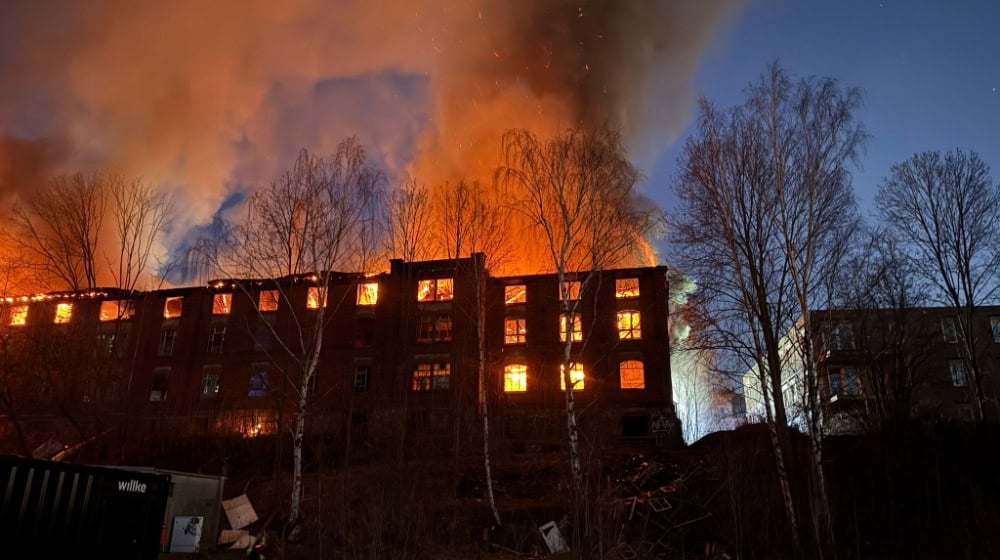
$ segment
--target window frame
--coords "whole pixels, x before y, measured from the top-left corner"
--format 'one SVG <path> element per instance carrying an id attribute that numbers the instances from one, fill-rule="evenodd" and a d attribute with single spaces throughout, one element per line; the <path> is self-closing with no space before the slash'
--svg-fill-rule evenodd
<path id="1" fill-rule="evenodd" d="M 639 277 L 628 277 L 624 278 L 615 278 L 615 297 L 617 300 L 628 299 L 638 299 L 641 295 Z M 629 282 L 634 282 L 634 286 L 627 284 Z"/>
<path id="2" fill-rule="evenodd" d="M 221 292 L 213 294 L 211 315 L 216 316 L 223 316 L 230 315 L 232 311 L 232 306 L 233 292 Z"/>
<path id="3" fill-rule="evenodd" d="M 214 365 L 207 365 L 202 368 L 202 374 L 199 398 L 201 400 L 216 400 L 220 398 L 221 394 L 221 366 L 212 364 Z M 210 386 L 214 389 L 210 393 L 208 390 Z M 207 382 L 210 380 L 214 381 L 212 385 Z"/>
<path id="4" fill-rule="evenodd" d="M 135 314 L 135 301 L 130 299 L 122 300 L 102 300 L 98 312 L 98 318 L 99 322 L 108 322 L 120 320 L 129 320 L 133 318 Z M 105 308 L 109 308 L 107 311 L 111 311 L 110 306 L 114 306 L 113 314 L 108 314 Z M 124 313 L 122 310 L 124 307 Z"/>
<path id="5" fill-rule="evenodd" d="M 365 283 L 358 283 L 356 297 L 356 306 L 361 307 L 372 307 L 377 306 L 379 295 L 379 282 L 363 282 Z M 370 297 L 374 293 L 374 298 Z"/>
<path id="6" fill-rule="evenodd" d="M 162 317 L 166 320 L 182 318 L 183 314 L 184 302 L 185 296 L 168 296 L 164 298 L 164 303 Z M 178 308 L 175 315 L 171 310 L 172 304 L 176 304 Z"/>
<path id="7" fill-rule="evenodd" d="M 561 313 L 559 319 L 560 323 L 559 336 L 560 343 L 565 343 L 570 336 L 573 342 L 583 342 L 582 314 L 579 312 L 573 312 L 571 313 Z M 571 325 L 572 331 L 568 333 L 567 325 L 570 321 L 566 320 L 571 317 Z"/>
<path id="8" fill-rule="evenodd" d="M 967 387 L 969 384 L 969 377 L 967 368 L 965 366 L 965 361 L 961 359 L 949 359 L 948 364 L 949 376 L 953 387 Z"/>
<path id="9" fill-rule="evenodd" d="M 279 311 L 280 307 L 280 301 L 281 297 L 280 290 L 276 289 L 269 289 L 265 290 L 260 290 L 258 294 L 257 309 L 259 313 L 275 313 Z"/>
<path id="10" fill-rule="evenodd" d="M 854 397 L 861 396 L 863 392 L 859 369 L 855 366 L 833 366 L 827 368 L 827 380 L 829 393 L 831 397 L 835 396 L 840 397 Z"/>
<path id="11" fill-rule="evenodd" d="M 637 309 L 630 308 L 616 311 L 616 324 L 618 340 L 642 340 L 641 325 L 641 312 Z M 624 317 L 628 319 L 627 325 L 623 327 L 623 321 Z"/>
<path id="12" fill-rule="evenodd" d="M 414 365 L 411 378 L 411 391 L 418 392 L 443 391 L 450 389 L 451 362 L 420 362 Z"/>
<path id="13" fill-rule="evenodd" d="M 329 290 L 327 286 L 310 286 L 307 288 L 306 309 L 312 311 L 318 310 L 322 307 L 324 309 L 328 307 L 328 300 Z"/>
<path id="14" fill-rule="evenodd" d="M 352 378 L 351 393 L 360 394 L 368 393 L 370 388 L 371 370 L 371 365 L 355 365 L 355 366 L 352 372 Z"/>
<path id="15" fill-rule="evenodd" d="M 586 371 L 581 362 L 570 362 L 570 379 L 573 388 L 573 392 L 583 391 L 585 389 Z M 564 373 L 564 364 L 560 364 L 559 369 L 560 392 L 566 392 L 566 387 Z M 577 375 L 577 371 L 579 373 L 578 378 L 573 378 Z"/>
<path id="16" fill-rule="evenodd" d="M 206 353 L 211 354 L 221 354 L 224 352 L 224 348 L 227 326 L 225 325 L 210 325 L 210 331 L 207 344 Z"/>
<path id="17" fill-rule="evenodd" d="M 13 304 L 8 307 L 8 313 L 7 322 L 8 326 L 17 327 L 26 326 L 30 311 L 30 305 L 26 303 L 21 304 Z"/>
<path id="18" fill-rule="evenodd" d="M 250 375 L 248 379 L 247 398 L 262 398 L 267 397 L 270 378 L 270 369 L 267 364 L 252 364 Z"/>
<path id="19" fill-rule="evenodd" d="M 454 277 L 442 277 L 440 278 L 432 278 L 422 279 L 417 281 L 417 302 L 422 303 L 445 302 L 454 300 Z M 447 290 L 442 289 L 443 286 L 448 286 Z"/>
<path id="20" fill-rule="evenodd" d="M 506 364 L 503 371 L 503 394 L 522 394 L 528 392 L 528 364 L 518 363 Z"/>
<path id="21" fill-rule="evenodd" d="M 941 332 L 944 343 L 950 344 L 954 344 L 958 343 L 958 337 L 959 337 L 956 319 L 953 317 L 943 317 L 941 320 Z"/>
<path id="22" fill-rule="evenodd" d="M 157 356 L 164 357 L 172 357 L 175 351 L 178 334 L 178 328 L 174 325 L 164 325 L 161 329 L 158 346 Z M 169 346 L 166 345 L 166 341 L 169 337 Z M 168 338 L 167 333 L 171 333 Z"/>
<path id="23" fill-rule="evenodd" d="M 526 284 L 512 284 L 504 286 L 504 290 L 505 305 L 514 305 L 525 304 L 527 301 L 527 288 Z"/>
<path id="24" fill-rule="evenodd" d="M 618 368 L 619 376 L 619 388 L 622 390 L 631 391 L 646 390 L 645 366 L 644 362 L 639 359 L 630 358 L 619 360 Z M 633 379 L 627 383 L 626 380 L 626 370 L 630 370 L 633 375 L 638 371 L 638 383 Z M 627 369 L 626 365 L 631 365 L 633 366 Z M 639 364 L 637 369 L 634 364 Z"/>
<path id="25" fill-rule="evenodd" d="M 527 322 L 525 317 L 521 316 L 507 316 L 504 320 L 504 345 L 515 345 L 527 343 Z M 511 321 L 514 323 L 513 330 L 509 329 Z"/>
<path id="26" fill-rule="evenodd" d="M 69 324 L 73 318 L 74 304 L 71 302 L 67 302 L 63 301 L 61 302 L 57 302 L 54 309 L 53 320 L 53 324 Z"/>

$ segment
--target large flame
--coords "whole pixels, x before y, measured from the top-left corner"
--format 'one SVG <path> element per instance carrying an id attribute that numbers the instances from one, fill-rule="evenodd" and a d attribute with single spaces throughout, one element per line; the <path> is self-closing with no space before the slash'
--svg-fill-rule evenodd
<path id="1" fill-rule="evenodd" d="M 266 183 L 289 165 L 300 148 L 328 154 L 343 137 L 356 134 L 396 179 L 409 175 L 430 186 L 461 179 L 488 181 L 497 161 L 499 138 L 505 129 L 524 127 L 544 136 L 580 124 L 606 124 L 623 129 L 632 152 L 640 157 L 656 153 L 685 123 L 692 99 L 690 83 L 701 53 L 718 24 L 731 14 L 738 1 L 694 2 L 679 0 L 539 0 L 530 2 L 425 0 L 376 2 L 303 0 L 243 0 L 144 2 L 97 0 L 90 2 L 12 0 L 0 21 L 0 174 L 0 203 L 7 207 L 14 192 L 33 188 L 50 173 L 103 170 L 141 176 L 181 195 L 182 219 L 167 242 L 174 247 L 221 212 L 231 211 L 233 195 Z"/>

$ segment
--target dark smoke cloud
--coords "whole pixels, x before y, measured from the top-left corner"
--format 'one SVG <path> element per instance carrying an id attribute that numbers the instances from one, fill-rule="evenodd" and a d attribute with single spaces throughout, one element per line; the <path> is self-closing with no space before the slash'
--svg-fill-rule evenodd
<path id="1" fill-rule="evenodd" d="M 425 172 L 431 169 L 452 177 L 470 173 L 470 167 L 480 167 L 484 172 L 494 165 L 497 140 L 504 129 L 526 127 L 546 133 L 578 125 L 606 125 L 621 128 L 634 154 L 657 150 L 652 139 L 670 138 L 680 132 L 688 117 L 694 94 L 690 85 L 703 51 L 713 32 L 733 14 L 741 3 L 736 0 L 701 2 L 678 0 L 542 0 L 512 3 L 501 0 L 483 0 L 466 16 L 467 25 L 446 36 L 440 75 L 434 75 L 438 126 L 424 140 L 419 168 Z"/>
<path id="2" fill-rule="evenodd" d="M 393 174 L 417 173 L 423 182 L 480 175 L 494 163 L 498 138 L 507 127 L 530 127 L 544 133 L 580 123 L 604 121 L 623 127 L 635 147 L 652 131 L 679 132 L 691 108 L 691 78 L 710 35 L 733 10 L 735 1 L 652 0 L 542 1 L 365 0 L 172 0 L 168 2 L 137 0 L 7 0 L 0 25 L 0 134 L 14 138 L 46 138 L 61 151 L 18 141 L 0 143 L 0 180 L 17 185 L 51 172 L 106 170 L 137 175 L 179 192 L 187 221 L 177 232 L 210 222 L 233 192 L 249 190 L 277 175 L 301 147 L 327 153 L 344 137 L 355 134 Z"/>

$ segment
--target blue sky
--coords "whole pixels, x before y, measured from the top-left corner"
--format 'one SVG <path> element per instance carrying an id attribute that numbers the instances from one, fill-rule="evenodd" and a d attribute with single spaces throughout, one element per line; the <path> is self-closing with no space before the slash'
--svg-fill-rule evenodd
<path id="1" fill-rule="evenodd" d="M 698 92 L 722 107 L 740 103 L 745 86 L 756 79 L 770 61 L 777 60 L 795 75 L 829 76 L 844 85 L 863 89 L 867 103 L 859 115 L 871 138 L 854 179 L 859 204 L 867 213 L 879 181 L 888 174 L 890 166 L 922 150 L 975 149 L 992 168 L 994 178 L 1000 178 L 1000 0 L 828 0 L 751 0 L 726 29 L 720 29 L 702 62 L 694 84 Z M 669 211 L 677 206 L 671 191 L 671 180 L 683 141 L 691 132 L 690 124 L 678 140 L 668 147 L 648 170 L 646 192 Z"/>

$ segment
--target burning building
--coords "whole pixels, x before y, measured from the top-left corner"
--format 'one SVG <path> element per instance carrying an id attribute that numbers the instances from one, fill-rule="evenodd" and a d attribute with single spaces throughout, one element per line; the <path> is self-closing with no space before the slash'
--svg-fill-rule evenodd
<path id="1" fill-rule="evenodd" d="M 217 280 L 202 286 L 127 293 L 108 290 L 7 299 L 3 306 L 4 430 L 26 450 L 37 446 L 44 418 L 69 421 L 79 437 L 120 432 L 140 448 L 168 435 L 256 437 L 273 433 L 291 423 L 299 390 L 309 394 L 308 431 L 376 449 L 402 448 L 409 454 L 480 447 L 479 399 L 488 399 L 496 441 L 516 449 L 565 441 L 565 396 L 560 369 L 567 337 L 574 343 L 570 376 L 587 437 L 598 443 L 665 443 L 679 438 L 671 386 L 666 266 L 603 270 L 582 286 L 569 277 L 570 293 L 581 302 L 572 318 L 563 314 L 556 274 L 494 277 L 487 272 L 483 253 L 468 258 L 415 262 L 393 260 L 389 271 L 381 274 L 337 273 L 323 286 L 311 275 L 255 280 Z M 292 348 L 294 321 L 309 320 L 309 310 L 326 308 L 320 368 L 305 388 L 297 386 Z M 304 313 L 292 313 L 289 306 L 299 306 Z"/>

